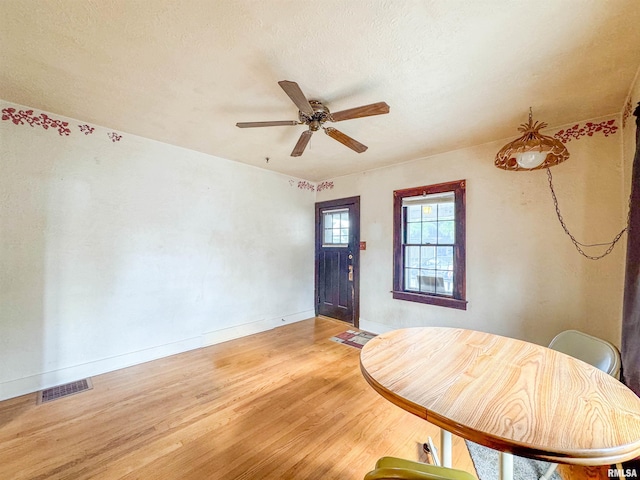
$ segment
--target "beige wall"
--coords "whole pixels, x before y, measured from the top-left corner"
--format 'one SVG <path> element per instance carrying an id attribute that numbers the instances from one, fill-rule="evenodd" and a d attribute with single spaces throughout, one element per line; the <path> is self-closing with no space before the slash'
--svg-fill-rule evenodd
<path id="1" fill-rule="evenodd" d="M 318 201 L 357 195 L 361 196 L 361 240 L 367 242 L 367 250 L 361 252 L 361 327 L 379 331 L 392 328 L 422 325 L 454 326 L 488 331 L 546 344 L 562 329 L 576 328 L 619 344 L 624 254 L 619 245 L 605 260 L 593 261 L 580 256 L 558 222 L 548 187 L 546 172 L 506 172 L 492 166 L 495 154 L 508 139 L 418 160 L 400 165 L 332 179 L 334 188 L 318 192 Z M 455 180 L 467 179 L 467 289 L 468 309 L 464 311 L 392 299 L 392 190 Z M 552 170 L 563 216 L 572 233 L 583 243 L 608 242 L 623 226 L 622 159 L 622 136 L 619 129 L 615 134 L 606 137 L 600 133 L 567 142 L 572 158 Z M 597 122 L 613 118 L 620 124 L 620 116 L 591 120 Z M 560 127 L 546 133 L 555 133 Z"/>
<path id="2" fill-rule="evenodd" d="M 306 318 L 313 314 L 313 201 L 361 195 L 362 237 L 368 247 L 361 255 L 361 327 L 375 331 L 414 325 L 450 325 L 494 332 L 546 344 L 560 329 L 577 328 L 619 344 L 624 254 L 619 245 L 608 258 L 595 262 L 580 257 L 558 223 L 544 172 L 504 172 L 493 167 L 494 154 L 509 139 L 331 180 L 333 187 L 316 193 L 298 186 L 297 179 L 129 135 L 116 144 L 106 138 L 107 129 L 98 126 L 92 136 L 79 135 L 76 121 L 68 118 L 74 135 L 62 137 L 55 131 L 0 121 L 0 235 L 0 399 Z M 467 312 L 392 299 L 392 190 L 465 178 L 467 182 Z M 586 243 L 609 241 L 622 226 L 626 213 L 625 172 L 630 171 L 632 121 L 628 121 L 624 141 L 620 130 L 608 138 L 598 133 L 569 142 L 570 160 L 552 170 L 564 217 L 575 237 Z M 638 100 L 640 87 L 636 82 L 633 95 Z"/>
<path id="3" fill-rule="evenodd" d="M 108 129 L 97 126 L 91 136 L 80 133 L 77 120 L 48 115 L 69 122 L 70 136 L 60 136 L 55 128 L 46 130 L 39 126 L 17 125 L 8 120 L 0 122 L 0 399 L 270 328 L 313 316 L 313 256 L 314 192 L 299 188 L 297 179 L 253 167 L 126 134 L 116 143 L 107 138 Z M 0 107 L 25 108 L 0 101 Z"/>

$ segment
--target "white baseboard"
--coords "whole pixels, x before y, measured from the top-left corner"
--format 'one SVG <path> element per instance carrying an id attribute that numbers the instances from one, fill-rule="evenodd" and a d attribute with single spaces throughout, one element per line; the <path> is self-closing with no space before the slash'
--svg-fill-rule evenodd
<path id="1" fill-rule="evenodd" d="M 187 339 L 142 350 L 86 363 L 30 376 L 6 382 L 0 383 L 0 400 L 11 398 L 82 379 L 154 360 L 201 347 L 202 343 L 201 336 Z"/>
<path id="2" fill-rule="evenodd" d="M 315 316 L 314 309 L 294 314 L 256 321 L 206 333 L 203 336 L 203 345 L 207 346 L 216 344 L 269 330 L 281 326 L 308 319 Z"/>
<path id="3" fill-rule="evenodd" d="M 376 334 L 380 334 L 388 332 L 396 329 L 399 327 L 395 327 L 384 324 L 379 323 L 370 321 L 360 318 L 359 321 L 359 329 Z"/>
<path id="4" fill-rule="evenodd" d="M 314 317 L 316 313 L 312 310 L 276 317 L 209 332 L 199 336 L 134 352 L 107 358 L 61 369 L 0 383 L 0 401 L 59 385 L 98 375 L 176 354 L 257 333 Z"/>

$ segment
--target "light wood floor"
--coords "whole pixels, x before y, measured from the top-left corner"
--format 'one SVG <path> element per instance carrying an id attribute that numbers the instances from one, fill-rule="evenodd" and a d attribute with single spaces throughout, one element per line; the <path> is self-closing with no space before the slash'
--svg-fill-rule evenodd
<path id="1" fill-rule="evenodd" d="M 422 460 L 420 444 L 430 435 L 438 442 L 438 429 L 384 400 L 365 383 L 358 366 L 359 349 L 331 342 L 328 338 L 351 327 L 344 323 L 318 317 L 267 332 L 93 377 L 93 390 L 37 406 L 35 393 L 0 402 L 0 479 L 195 479 L 231 480 L 296 479 L 360 480 L 380 456 L 392 455 Z M 463 441 L 454 437 L 454 467 L 475 472 Z M 606 473 L 573 468 L 563 473 L 565 479 L 606 478 Z"/>

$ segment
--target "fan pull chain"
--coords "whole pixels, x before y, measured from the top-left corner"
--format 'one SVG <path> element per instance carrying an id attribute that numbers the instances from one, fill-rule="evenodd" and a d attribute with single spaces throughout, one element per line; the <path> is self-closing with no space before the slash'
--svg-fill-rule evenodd
<path id="1" fill-rule="evenodd" d="M 614 238 L 611 242 L 604 243 L 586 244 L 579 242 L 569 231 L 560 212 L 558 201 L 554 189 L 552 181 L 552 174 L 549 168 L 546 168 L 551 193 L 558 219 L 565 232 L 570 238 L 576 249 L 583 256 L 591 260 L 598 260 L 606 256 L 613 250 L 616 244 L 627 230 L 629 225 L 631 205 L 631 196 L 629 199 L 629 206 L 626 225 Z M 586 254 L 581 247 L 588 247 L 603 246 L 608 244 L 609 246 L 604 253 L 598 256 L 593 256 Z"/>

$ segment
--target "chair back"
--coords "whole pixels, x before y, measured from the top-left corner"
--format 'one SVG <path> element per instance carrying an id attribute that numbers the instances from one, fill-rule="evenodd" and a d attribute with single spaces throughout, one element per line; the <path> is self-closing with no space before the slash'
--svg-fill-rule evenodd
<path id="1" fill-rule="evenodd" d="M 566 354 L 583 361 L 603 371 L 616 378 L 619 378 L 620 368 L 621 363 L 619 350 L 612 344 L 604 340 L 576 330 L 568 330 L 560 333 L 549 343 L 549 348 Z"/>
<path id="2" fill-rule="evenodd" d="M 368 472 L 363 480 L 474 480 L 477 478 L 465 471 L 413 461 L 395 457 L 382 457 L 377 461 L 375 470 Z"/>

